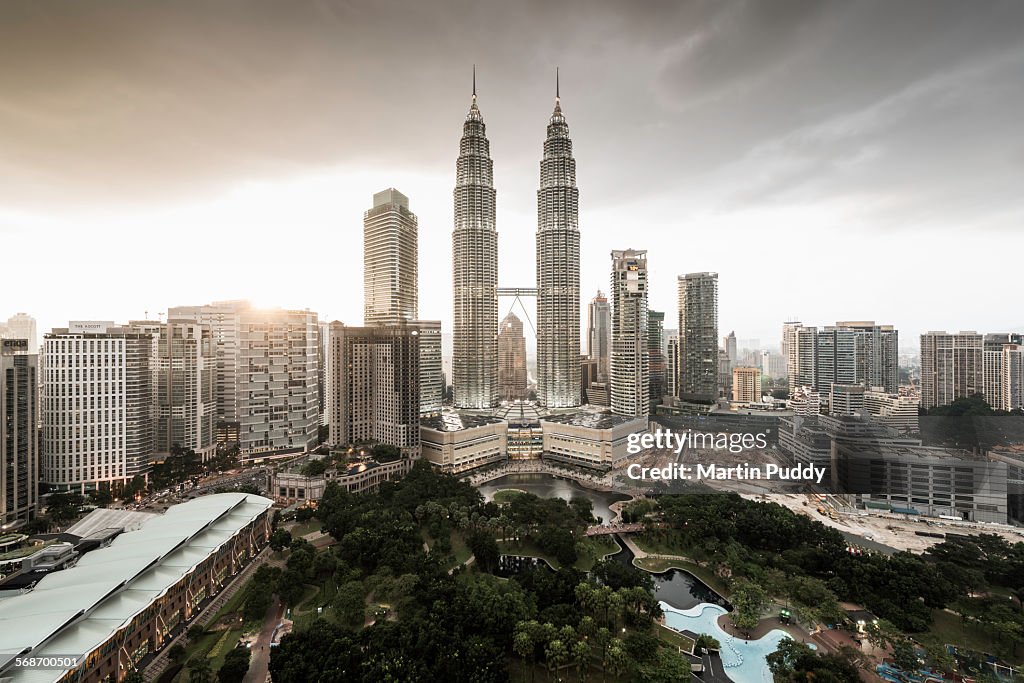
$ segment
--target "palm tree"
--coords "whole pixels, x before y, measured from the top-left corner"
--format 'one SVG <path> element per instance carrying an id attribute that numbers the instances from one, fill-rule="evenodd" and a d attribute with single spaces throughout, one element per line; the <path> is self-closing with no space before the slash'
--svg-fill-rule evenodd
<path id="1" fill-rule="evenodd" d="M 524 666 L 524 676 L 527 659 L 532 664 L 535 646 L 532 634 L 533 629 L 530 622 L 520 622 L 516 627 L 513 638 L 513 649 L 517 655 L 523 658 Z"/>

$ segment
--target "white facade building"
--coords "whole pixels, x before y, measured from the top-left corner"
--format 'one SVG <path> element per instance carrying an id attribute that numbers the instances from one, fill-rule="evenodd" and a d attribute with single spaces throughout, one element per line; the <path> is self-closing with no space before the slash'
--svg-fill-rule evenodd
<path id="1" fill-rule="evenodd" d="M 611 252 L 612 264 L 610 288 L 611 300 L 611 331 L 612 335 L 610 395 L 612 412 L 618 415 L 637 416 L 647 416 L 650 411 L 650 403 L 648 319 L 648 277 L 646 251 L 638 250 L 618 250 Z"/>
<path id="2" fill-rule="evenodd" d="M 146 477 L 150 471 L 155 445 L 155 388 L 153 378 L 153 342 L 150 334 L 104 321 L 72 321 L 67 328 L 56 329 L 45 336 L 42 404 L 43 414 L 43 481 L 56 489 L 86 493 L 101 488 L 117 488 L 128 483 L 136 476 Z"/>

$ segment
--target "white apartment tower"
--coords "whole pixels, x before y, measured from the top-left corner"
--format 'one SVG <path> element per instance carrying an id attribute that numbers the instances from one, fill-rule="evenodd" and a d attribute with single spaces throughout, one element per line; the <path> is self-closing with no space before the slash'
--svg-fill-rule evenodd
<path id="1" fill-rule="evenodd" d="M 984 392 L 983 335 L 973 331 L 962 331 L 958 333 L 949 333 L 942 331 L 932 331 L 921 335 L 921 406 L 926 409 L 949 404 L 960 398 Z"/>
<path id="2" fill-rule="evenodd" d="M 374 194 L 372 207 L 364 213 L 364 325 L 391 325 L 418 319 L 418 223 L 416 215 L 410 211 L 408 198 L 393 187 Z"/>
<path id="3" fill-rule="evenodd" d="M 317 314 L 306 310 L 249 309 L 239 312 L 238 357 L 236 371 L 236 398 L 239 420 L 239 444 L 242 456 L 247 458 L 285 456 L 304 452 L 317 445 L 319 421 L 319 400 L 318 377 L 319 335 Z"/>
<path id="4" fill-rule="evenodd" d="M 611 360 L 610 403 L 613 414 L 629 416 L 648 416 L 650 411 L 650 403 L 648 317 L 648 276 L 646 250 L 618 250 L 611 252 L 612 266 L 610 287 L 611 301 Z"/>
<path id="5" fill-rule="evenodd" d="M 538 225 L 536 238 L 537 328 L 537 397 L 539 405 L 549 408 L 577 407 L 581 402 L 580 333 L 580 237 L 578 223 L 578 189 L 576 185 L 576 167 L 567 123 L 562 113 L 556 75 L 556 95 L 554 109 L 548 123 L 543 155 L 540 165 L 540 187 L 538 191 Z"/>
<path id="6" fill-rule="evenodd" d="M 55 329 L 45 336 L 42 404 L 43 420 L 43 457 L 42 480 L 54 489 L 87 493 L 102 488 L 119 488 L 138 476 L 146 477 L 150 471 L 155 442 L 154 408 L 156 399 L 153 372 L 153 340 L 150 334 L 104 321 L 72 321 L 67 328 Z"/>
<path id="7" fill-rule="evenodd" d="M 1024 364 L 1021 359 L 1024 352 L 1024 335 L 1017 333 L 985 334 L 983 342 L 984 386 L 983 392 L 988 403 L 996 410 L 1012 411 L 1024 407 Z"/>
<path id="8" fill-rule="evenodd" d="M 497 356 L 498 307 L 497 300 L 498 246 L 495 222 L 496 193 L 493 184 L 493 163 L 490 156 L 485 124 L 477 103 L 474 69 L 472 104 L 464 122 L 459 155 L 456 164 L 456 185 L 454 191 L 453 270 L 453 337 L 452 376 L 455 405 L 461 408 L 484 409 L 496 406 L 499 398 Z"/>

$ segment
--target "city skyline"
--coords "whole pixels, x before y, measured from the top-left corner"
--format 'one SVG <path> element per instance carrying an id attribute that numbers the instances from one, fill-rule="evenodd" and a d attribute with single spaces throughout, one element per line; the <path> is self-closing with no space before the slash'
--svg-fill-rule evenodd
<path id="1" fill-rule="evenodd" d="M 424 36 L 394 31 L 387 3 L 348 8 L 326 2 L 315 8 L 218 8 L 218 22 L 184 2 L 169 8 L 142 1 L 131 14 L 98 4 L 47 14 L 45 3 L 0 10 L 1 65 L 5 96 L 0 115 L 5 157 L 0 169 L 0 239 L 15 252 L 39 255 L 8 264 L 10 277 L 40 283 L 0 299 L 0 317 L 24 310 L 39 319 L 41 333 L 76 319 L 132 320 L 203 301 L 249 298 L 262 307 L 309 308 L 328 320 L 361 321 L 359 282 L 351 282 L 353 297 L 267 274 L 307 265 L 263 247 L 268 236 L 295 230 L 313 241 L 317 254 L 350 254 L 369 197 L 386 187 L 403 188 L 420 216 L 422 315 L 451 330 L 450 250 L 452 153 L 476 61 L 499 193 L 499 285 L 528 286 L 531 282 L 537 162 L 559 65 L 563 105 L 571 117 L 580 175 L 581 292 L 604 286 L 607 251 L 623 246 L 650 251 L 651 308 L 672 311 L 676 276 L 704 270 L 720 273 L 721 328 L 773 341 L 783 320 L 877 319 L 893 323 L 908 343 L 929 330 L 1015 331 L 1024 326 L 1024 313 L 976 304 L 977 291 L 949 291 L 945 265 L 956 257 L 959 279 L 996 290 L 1012 288 L 1019 234 L 1022 132 L 1012 124 L 1023 87 L 1013 76 L 1024 62 L 1012 29 L 1023 10 L 1017 3 L 994 3 L 986 14 L 955 3 L 905 4 L 895 11 L 880 4 L 786 3 L 768 13 L 760 6 L 667 5 L 643 14 L 605 3 L 574 22 L 539 22 L 537 10 L 485 7 L 470 14 L 457 4 L 409 10 L 429 25 L 456 31 L 465 40 L 421 58 Z M 821 249 L 831 249 L 863 274 L 853 295 L 827 287 L 793 287 L 794 278 L 811 277 Z M 398 48 L 355 73 L 343 66 L 383 37 Z M 385 77 L 406 86 L 416 108 L 386 107 Z M 71 289 L 39 280 L 41 269 L 90 273 Z M 503 36 L 511 26 L 538 38 L 529 54 Z M 762 284 L 774 278 L 791 285 L 765 302 Z M 892 279 L 911 272 L 918 286 L 893 292 Z M 294 24 L 303 42 L 273 30 L 282 19 Z M 159 252 L 137 239 L 140 228 L 163 245 Z M 913 59 L 902 58 L 908 42 L 921 45 Z M 64 87 L 89 73 L 89 88 Z M 557 12 L 563 20 L 579 12 L 568 5 Z M 197 51 L 195 40 L 224 49 Z M 153 277 L 161 267 L 177 277 Z"/>

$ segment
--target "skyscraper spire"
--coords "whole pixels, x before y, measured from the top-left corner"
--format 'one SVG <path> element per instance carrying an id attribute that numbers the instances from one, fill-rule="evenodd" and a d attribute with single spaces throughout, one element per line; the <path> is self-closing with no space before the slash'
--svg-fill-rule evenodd
<path id="1" fill-rule="evenodd" d="M 561 113 L 560 104 L 560 88 L 559 69 L 556 65 L 556 93 L 554 113 L 559 114 Z"/>
<path id="2" fill-rule="evenodd" d="M 540 165 L 540 186 L 538 192 L 538 228 L 536 238 L 537 298 L 537 394 L 539 404 L 548 408 L 575 407 L 581 403 L 580 332 L 579 292 L 580 280 L 579 260 L 580 240 L 578 225 L 578 190 L 576 186 L 575 162 L 567 124 L 560 108 L 560 75 L 556 68 L 556 94 L 555 107 L 549 122 Z"/>
<path id="3" fill-rule="evenodd" d="M 498 387 L 497 329 L 498 323 L 497 292 L 498 245 L 495 224 L 495 190 L 493 186 L 493 168 L 483 116 L 477 105 L 475 69 L 474 64 L 472 103 L 464 124 L 456 167 L 456 183 L 454 191 L 453 270 L 453 384 L 455 405 L 460 408 L 485 409 L 498 405 Z"/>

